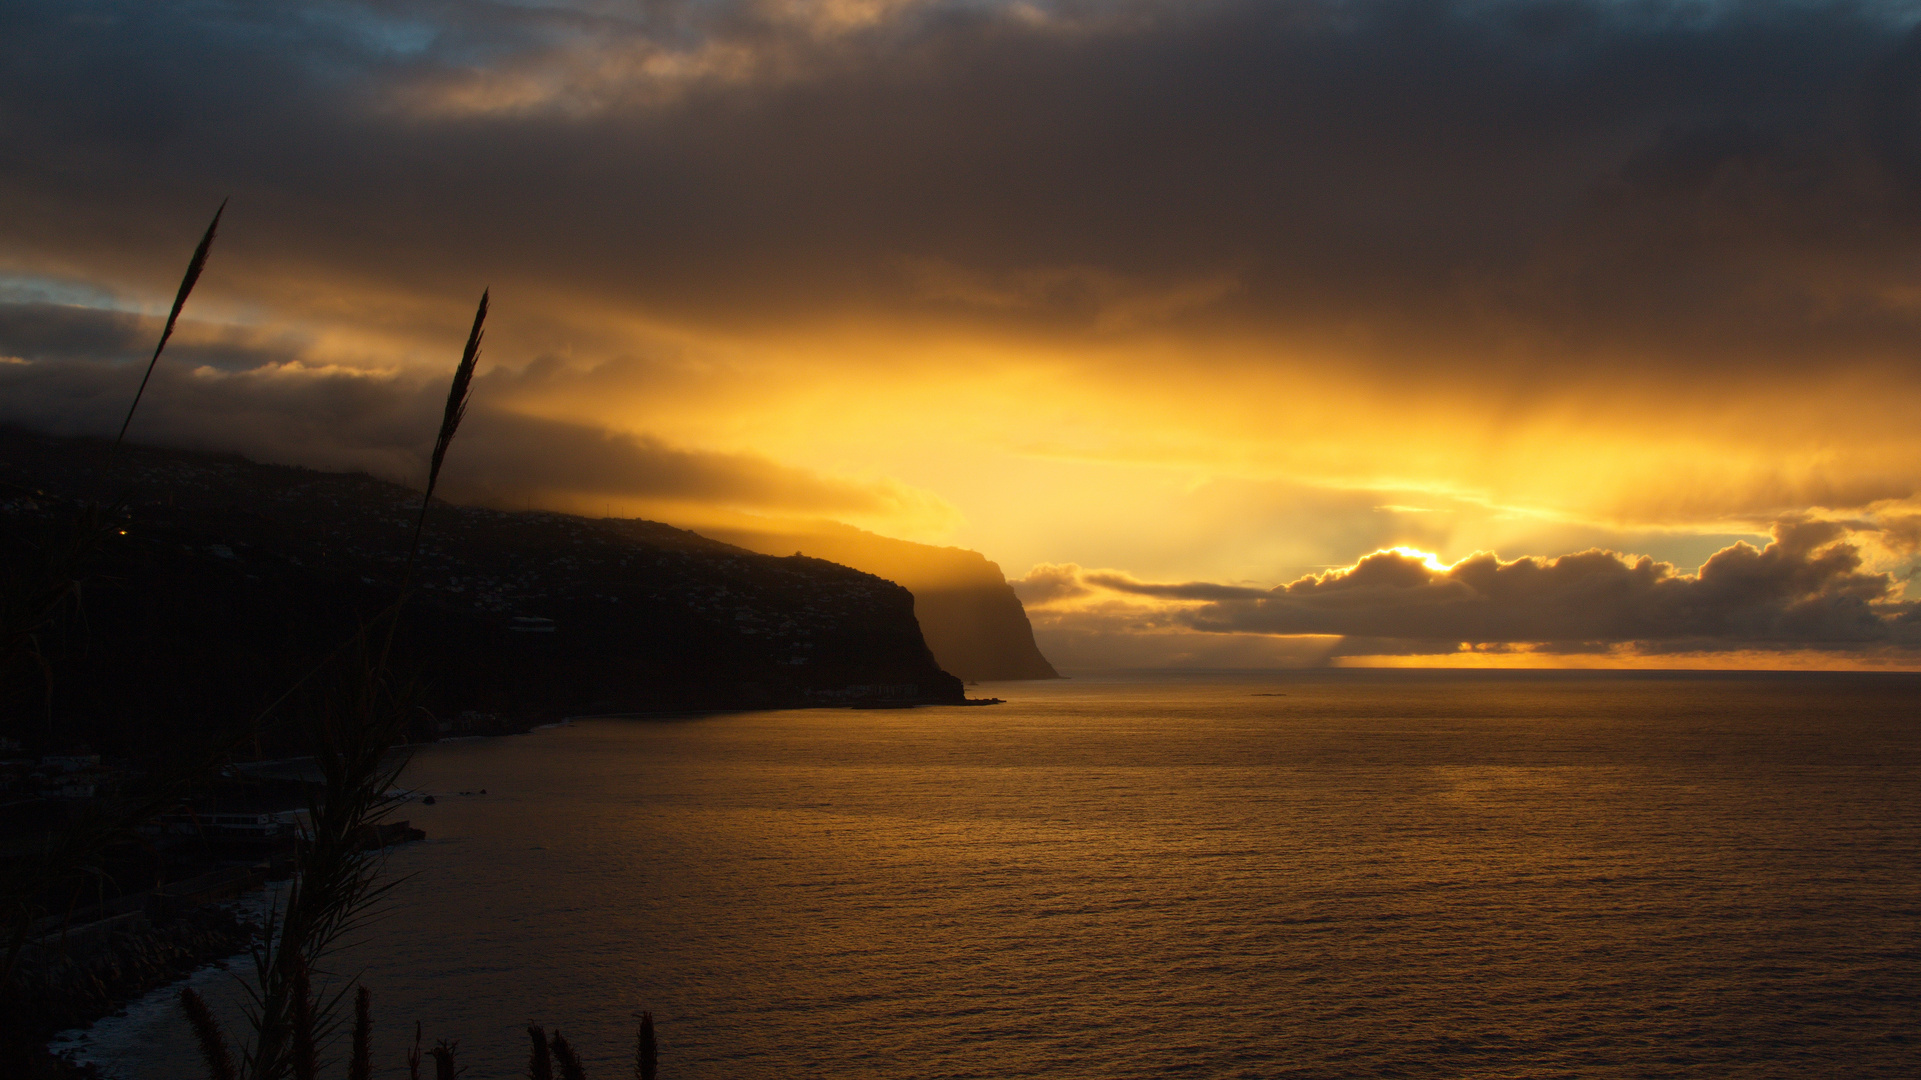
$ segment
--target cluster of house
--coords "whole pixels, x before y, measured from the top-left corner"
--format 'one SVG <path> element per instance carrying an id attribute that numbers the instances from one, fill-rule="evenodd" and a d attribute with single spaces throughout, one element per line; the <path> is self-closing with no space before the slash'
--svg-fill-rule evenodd
<path id="1" fill-rule="evenodd" d="M 115 770 L 102 764 L 101 755 L 92 753 L 76 753 L 22 757 L 20 742 L 8 739 L 0 739 L 0 799 L 8 800 L 36 796 L 49 798 L 82 799 L 92 798 L 115 776 Z"/>

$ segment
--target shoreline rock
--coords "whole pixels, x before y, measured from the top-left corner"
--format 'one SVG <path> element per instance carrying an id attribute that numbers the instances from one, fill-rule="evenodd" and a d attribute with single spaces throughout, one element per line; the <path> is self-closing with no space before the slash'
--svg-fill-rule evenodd
<path id="1" fill-rule="evenodd" d="M 130 1002 L 210 965 L 246 951 L 258 938 L 262 928 L 225 906 L 215 905 L 190 910 L 159 923 L 142 921 L 115 930 L 84 946 L 66 950 L 49 946 L 40 957 L 23 955 L 6 987 L 0 989 L 0 1074 L 32 1080 L 89 1076 L 93 1070 L 74 1066 L 49 1050 L 48 1041 L 60 1031 L 86 1026 L 125 1007 Z"/>

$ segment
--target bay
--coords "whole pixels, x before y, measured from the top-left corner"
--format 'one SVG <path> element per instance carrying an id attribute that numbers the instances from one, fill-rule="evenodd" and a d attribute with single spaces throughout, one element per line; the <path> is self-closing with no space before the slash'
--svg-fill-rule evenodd
<path id="1" fill-rule="evenodd" d="M 527 1022 L 563 1030 L 597 1079 L 631 1076 L 636 1011 L 656 1013 L 664 1076 L 687 1080 L 825 1077 L 1921 1076 L 1921 678 L 1900 675 L 1293 672 L 1159 673 L 979 687 L 1010 702 L 996 707 L 774 712 L 662 720 L 594 719 L 522 736 L 424 747 L 405 782 L 438 798 L 404 811 L 430 838 L 392 851 L 388 869 L 406 880 L 337 967 L 373 988 L 381 1075 L 396 1076 L 414 1031 L 457 1041 L 470 1079 L 524 1076 Z M 112 1075 L 170 1080 L 201 1075 L 177 1012 L 161 996 L 95 1028 L 81 1046 Z M 195 977 L 231 1016 L 240 993 L 229 975 Z"/>

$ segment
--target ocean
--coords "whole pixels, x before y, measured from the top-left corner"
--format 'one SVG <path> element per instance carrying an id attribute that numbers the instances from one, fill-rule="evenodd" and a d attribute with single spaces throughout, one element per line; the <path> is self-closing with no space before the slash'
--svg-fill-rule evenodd
<path id="1" fill-rule="evenodd" d="M 528 1021 L 565 1032 L 595 1080 L 630 1077 L 637 1011 L 654 1011 L 666 1079 L 1051 1077 L 1921 1077 L 1921 676 L 1376 672 L 1128 675 L 977 687 L 1009 703 L 993 707 L 769 712 L 668 720 L 592 719 L 524 735 L 422 748 L 404 781 L 438 799 L 403 811 L 430 839 L 392 850 L 388 870 L 403 879 L 383 912 L 333 964 L 373 988 L 380 1075 L 395 1077 L 415 1032 L 456 1041 L 468 1080 L 525 1076 Z M 170 992 L 150 998 L 70 1045 L 114 1076 L 159 1080 L 202 1076 Z M 193 981 L 231 1012 L 242 996 L 232 973 L 208 970 Z"/>

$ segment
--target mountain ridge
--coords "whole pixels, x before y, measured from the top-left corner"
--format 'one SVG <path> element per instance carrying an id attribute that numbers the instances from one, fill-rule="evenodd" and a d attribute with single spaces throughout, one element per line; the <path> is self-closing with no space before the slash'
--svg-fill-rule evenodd
<path id="1" fill-rule="evenodd" d="M 481 733 L 578 714 L 832 705 L 872 701 L 961 704 L 961 681 L 938 667 L 914 617 L 912 593 L 893 582 L 821 559 L 767 556 L 660 523 L 436 504 L 431 508 L 395 657 L 423 679 L 438 733 Z M 84 502 L 121 507 L 82 601 L 41 643 L 53 681 L 44 735 L 107 743 L 250 716 L 393 598 L 421 494 L 369 476 L 255 463 L 239 456 L 126 445 L 107 476 L 105 442 L 0 429 L 0 534 L 16 567 Z M 18 669 L 0 677 L 0 693 L 16 719 L 35 713 L 33 679 Z"/>

